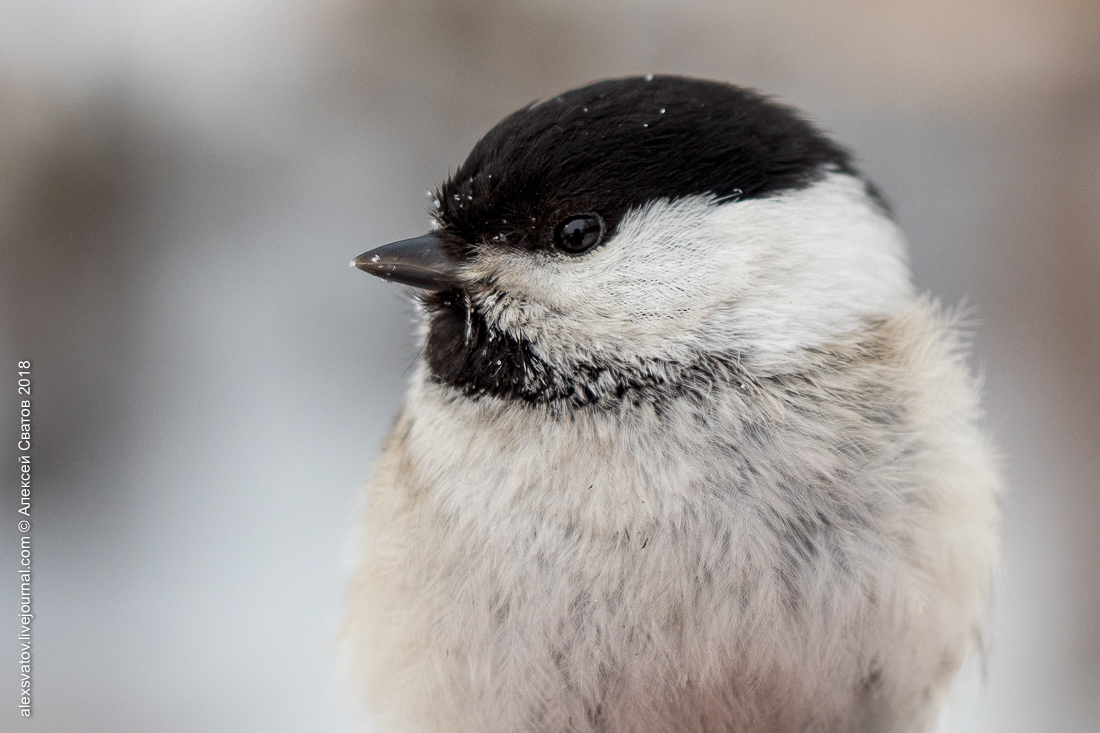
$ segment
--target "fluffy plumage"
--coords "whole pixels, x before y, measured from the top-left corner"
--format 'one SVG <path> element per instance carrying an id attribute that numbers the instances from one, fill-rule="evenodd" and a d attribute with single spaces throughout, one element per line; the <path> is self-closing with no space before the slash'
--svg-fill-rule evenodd
<path id="1" fill-rule="evenodd" d="M 463 287 L 424 296 L 424 354 L 368 489 L 345 634 L 353 674 L 386 731 L 827 732 L 928 730 L 945 689 L 983 627 L 997 542 L 996 472 L 989 443 L 977 426 L 977 393 L 951 322 L 910 286 L 901 233 L 844 152 L 790 110 L 735 87 L 670 77 L 606 81 L 521 110 L 492 130 L 440 192 L 437 233 L 461 262 Z M 554 250 L 552 233 L 563 217 L 595 211 L 609 226 L 604 243 L 580 257 Z M 670 122 L 656 144 L 641 123 L 652 115 Z"/>

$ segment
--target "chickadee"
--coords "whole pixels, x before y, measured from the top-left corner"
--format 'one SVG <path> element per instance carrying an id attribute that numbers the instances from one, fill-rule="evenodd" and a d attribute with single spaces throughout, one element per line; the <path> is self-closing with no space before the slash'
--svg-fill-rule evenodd
<path id="1" fill-rule="evenodd" d="M 928 731 L 953 675 L 982 632 L 998 544 L 997 471 L 990 442 L 977 425 L 978 399 L 958 334 L 936 305 L 913 291 L 902 235 L 881 196 L 856 170 L 848 153 L 793 110 L 733 85 L 669 76 L 602 81 L 518 110 L 494 127 L 437 193 L 432 233 L 365 252 L 352 264 L 384 279 L 420 288 L 422 355 L 369 487 L 343 639 L 358 683 L 384 730 L 413 732 L 802 733 Z"/>

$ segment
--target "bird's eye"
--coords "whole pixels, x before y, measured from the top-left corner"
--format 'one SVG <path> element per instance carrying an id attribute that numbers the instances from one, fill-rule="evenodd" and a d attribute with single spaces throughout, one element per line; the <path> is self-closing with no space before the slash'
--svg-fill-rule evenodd
<path id="1" fill-rule="evenodd" d="M 559 249 L 571 254 L 578 254 L 588 251 L 600 243 L 604 235 L 604 227 L 603 220 L 595 213 L 574 216 L 566 220 L 558 227 L 556 237 L 556 244 Z"/>

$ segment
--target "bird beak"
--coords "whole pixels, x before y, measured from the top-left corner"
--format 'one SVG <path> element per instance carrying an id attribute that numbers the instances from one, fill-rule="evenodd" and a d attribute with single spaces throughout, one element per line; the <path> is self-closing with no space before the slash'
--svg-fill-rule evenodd
<path id="1" fill-rule="evenodd" d="M 432 290 L 445 290 L 459 287 L 463 284 L 459 277 L 458 263 L 449 258 L 443 250 L 441 240 L 432 234 L 399 241 L 369 251 L 355 258 L 351 264 L 359 269 L 386 280 L 410 286 Z"/>

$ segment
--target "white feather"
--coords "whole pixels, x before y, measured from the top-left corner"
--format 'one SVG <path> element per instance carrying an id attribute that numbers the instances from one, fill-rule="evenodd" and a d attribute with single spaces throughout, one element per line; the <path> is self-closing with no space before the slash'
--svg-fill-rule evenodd
<path id="1" fill-rule="evenodd" d="M 491 279 L 507 296 L 473 293 L 498 326 L 531 339 L 542 358 L 563 365 L 596 351 L 633 363 L 722 352 L 744 357 L 737 376 L 717 375 L 710 395 L 617 409 L 585 408 L 565 412 L 494 398 L 470 399 L 432 381 L 421 363 L 371 482 L 359 564 L 352 587 L 344 641 L 354 676 L 386 731 L 474 731 L 925 731 L 932 723 L 939 700 L 984 622 L 997 541 L 997 473 L 988 442 L 978 427 L 976 390 L 951 323 L 911 291 L 901 235 L 852 178 L 834 174 L 810 188 L 765 199 L 718 204 L 702 198 L 654 203 L 624 218 L 617 236 L 586 258 L 547 257 L 521 253 L 486 256 L 470 267 L 470 277 Z"/>

